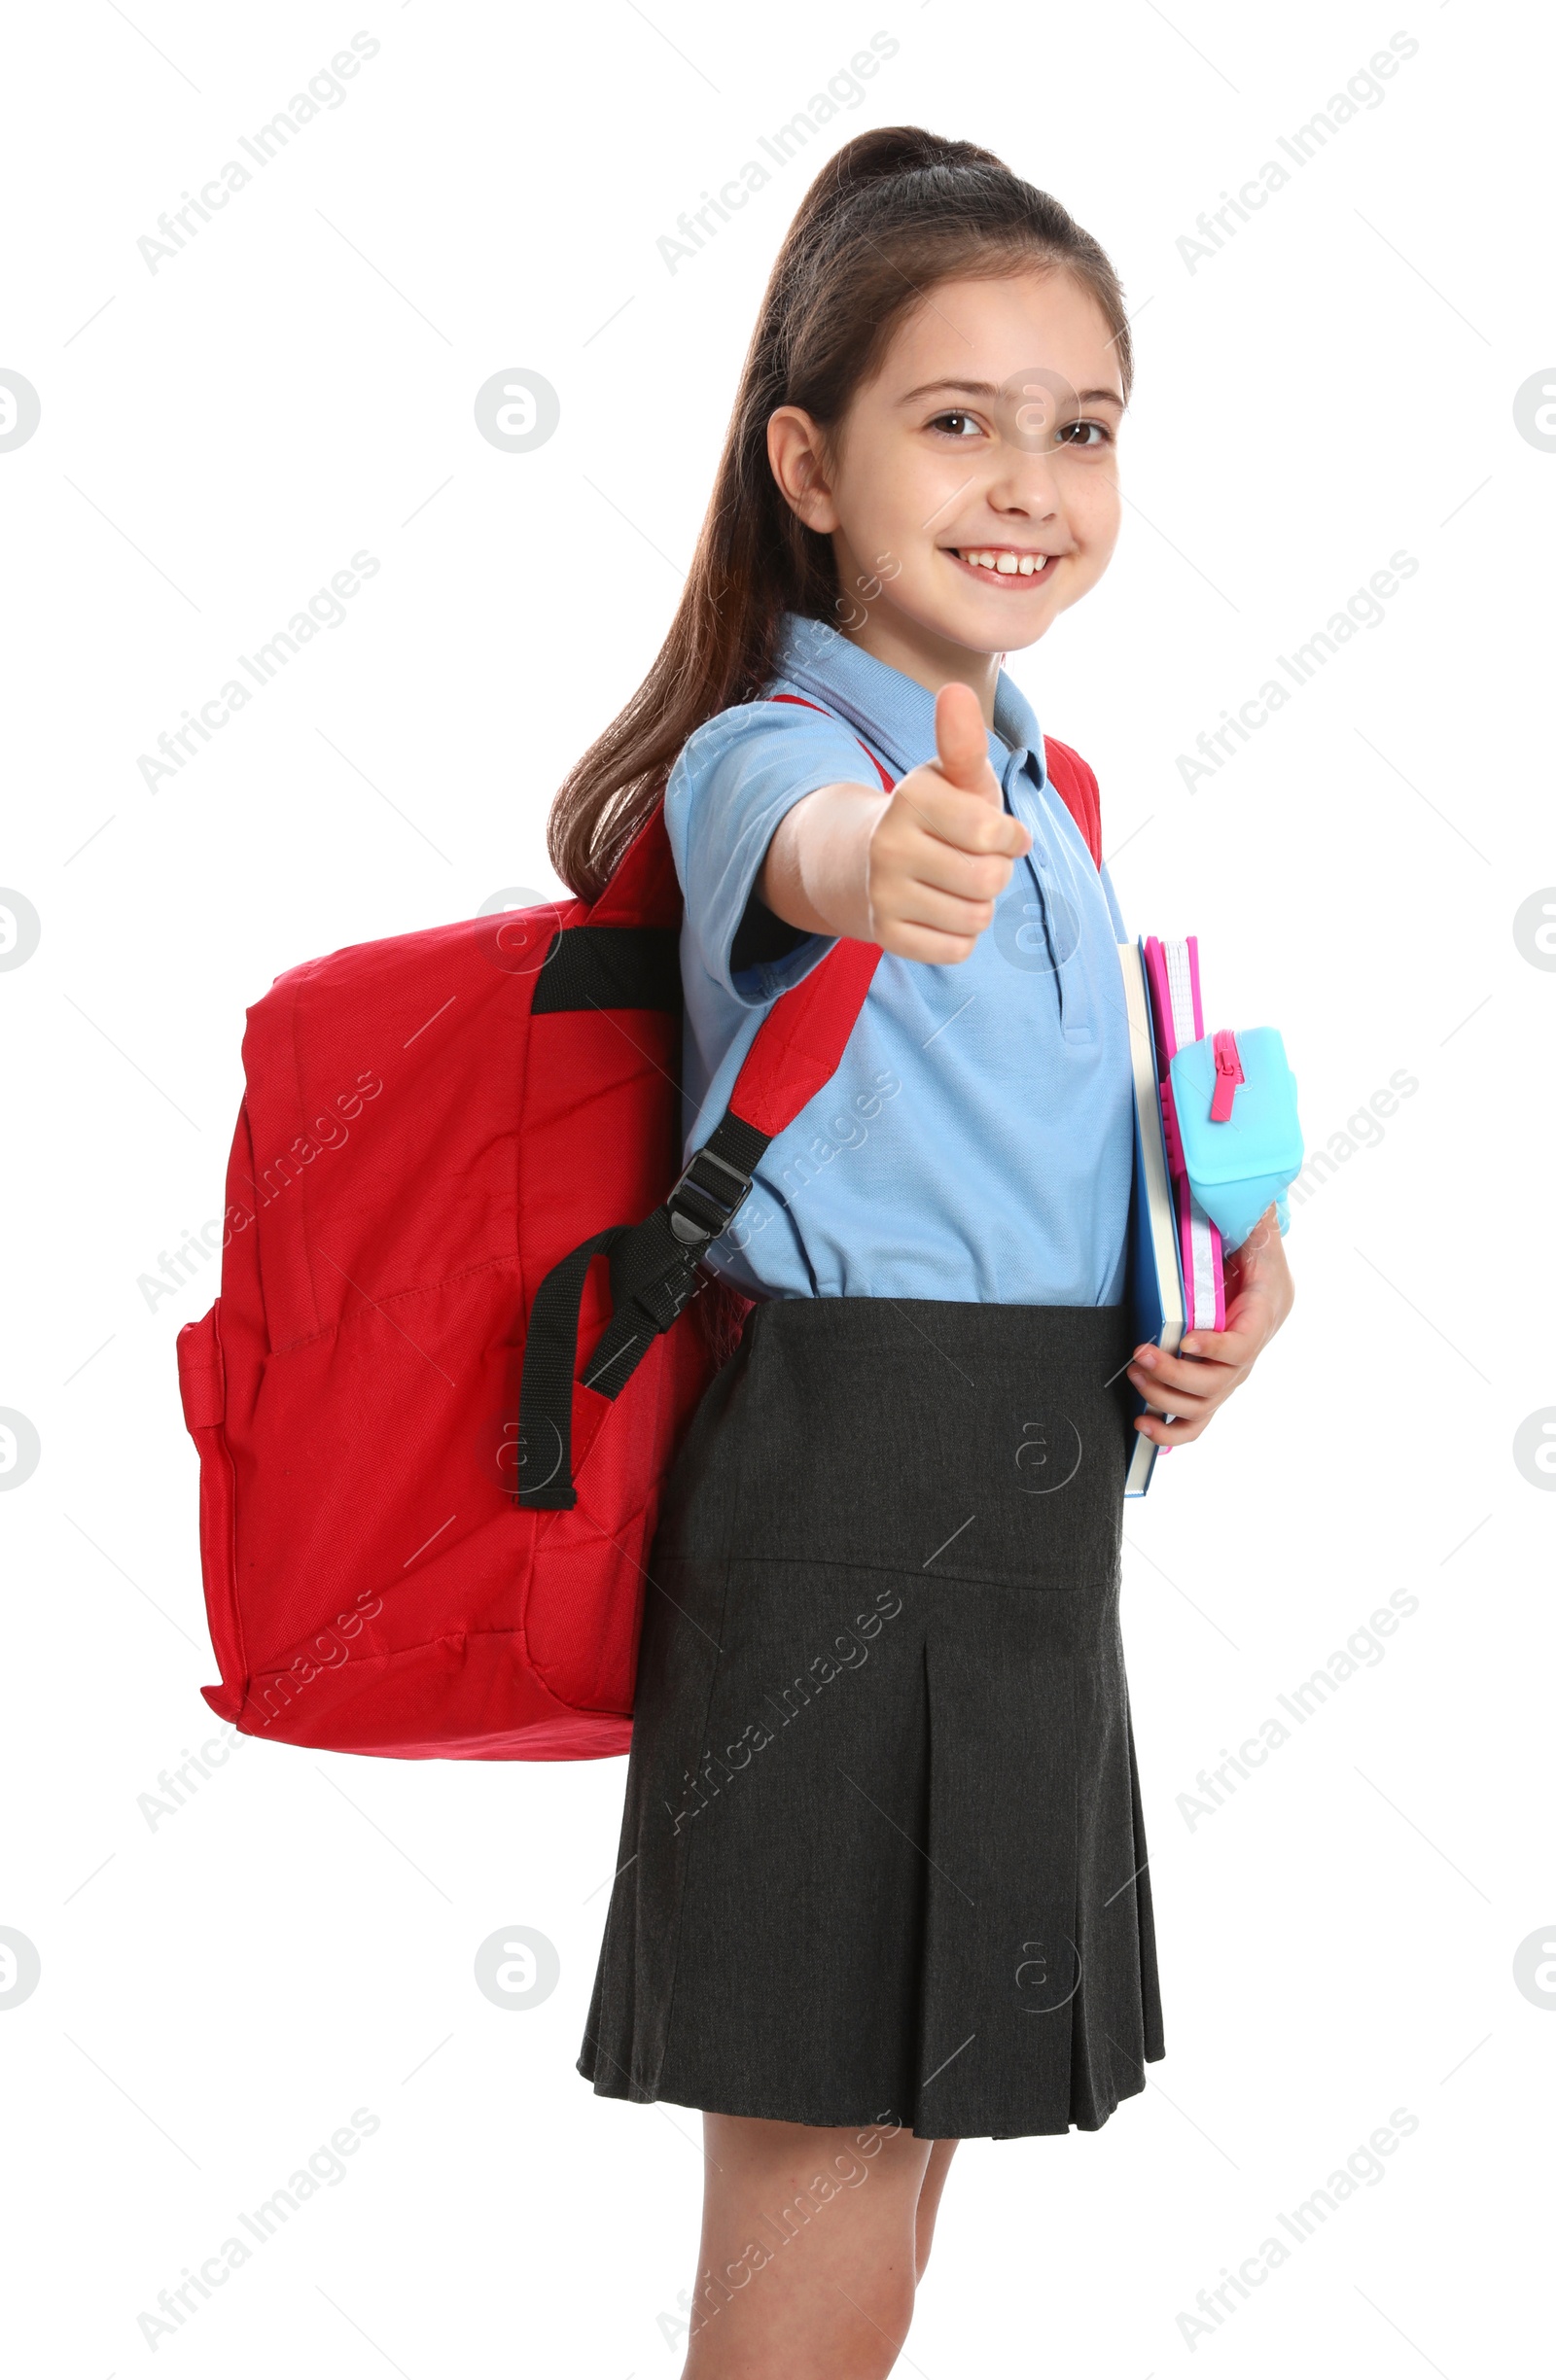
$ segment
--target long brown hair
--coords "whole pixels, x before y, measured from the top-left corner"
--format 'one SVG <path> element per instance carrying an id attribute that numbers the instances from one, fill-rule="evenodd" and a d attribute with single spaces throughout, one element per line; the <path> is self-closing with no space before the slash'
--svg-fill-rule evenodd
<path id="1" fill-rule="evenodd" d="M 1113 333 L 1126 401 L 1133 371 L 1130 333 L 1118 278 L 1104 251 L 1057 200 L 1021 179 L 987 150 L 908 126 L 870 130 L 850 141 L 823 167 L 806 192 L 775 262 L 746 358 L 716 480 L 684 592 L 659 655 L 631 700 L 571 770 L 555 796 L 548 822 L 548 851 L 557 873 L 581 897 L 597 898 L 624 849 L 658 802 L 674 759 L 694 728 L 731 705 L 754 700 L 769 677 L 781 612 L 829 619 L 839 595 L 831 541 L 800 523 L 773 479 L 765 445 L 768 417 L 783 404 L 797 404 L 826 429 L 840 423 L 856 389 L 870 378 L 899 321 L 937 283 L 952 277 L 993 277 L 1030 263 L 1070 271 L 1095 298 Z"/>

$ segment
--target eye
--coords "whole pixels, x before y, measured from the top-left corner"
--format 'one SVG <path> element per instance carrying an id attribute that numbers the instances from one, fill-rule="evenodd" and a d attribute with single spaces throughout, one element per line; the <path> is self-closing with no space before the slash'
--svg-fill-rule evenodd
<path id="1" fill-rule="evenodd" d="M 965 438 L 969 433 L 975 435 L 981 435 L 981 426 L 972 414 L 962 411 L 949 411 L 934 418 L 926 427 L 938 430 L 954 424 L 966 426 L 949 429 L 948 434 L 955 438 Z"/>
<path id="2" fill-rule="evenodd" d="M 1094 451 L 1114 442 L 1114 433 L 1111 427 L 1103 422 L 1093 420 L 1073 422 L 1063 426 L 1057 434 L 1060 442 L 1084 451 Z"/>

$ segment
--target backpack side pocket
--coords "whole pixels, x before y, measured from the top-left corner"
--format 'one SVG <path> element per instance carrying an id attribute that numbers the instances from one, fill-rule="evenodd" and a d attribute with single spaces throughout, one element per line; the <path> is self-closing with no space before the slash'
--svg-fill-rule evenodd
<path id="1" fill-rule="evenodd" d="M 221 1675 L 221 1686 L 201 1689 L 204 1698 L 223 1720 L 235 1721 L 243 1705 L 247 1672 L 237 1602 L 235 1570 L 233 1467 L 225 1437 L 226 1385 L 219 1327 L 220 1298 L 198 1321 L 183 1326 L 176 1339 L 183 1414 L 199 1457 L 199 1546 L 208 1626 Z"/>

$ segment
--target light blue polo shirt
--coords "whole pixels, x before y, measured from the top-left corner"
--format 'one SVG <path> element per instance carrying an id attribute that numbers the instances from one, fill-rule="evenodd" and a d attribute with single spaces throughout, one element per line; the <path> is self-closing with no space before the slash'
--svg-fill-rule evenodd
<path id="1" fill-rule="evenodd" d="M 751 1297 L 847 1296 L 1093 1306 L 1122 1301 L 1133 1154 L 1132 1078 L 1117 944 L 1124 931 L 1113 890 L 1046 775 L 1038 722 L 1025 697 L 1002 670 L 988 752 L 1008 810 L 1030 828 L 1034 840 L 968 961 L 942 965 L 883 954 L 837 1073 L 766 1150 L 741 1213 L 706 1253 L 711 1267 Z M 686 903 L 682 940 L 686 1154 L 703 1141 L 722 1116 L 740 1067 L 772 1001 L 826 956 L 831 939 L 805 935 L 786 955 L 731 968 L 732 950 L 777 822 L 803 794 L 835 782 L 877 783 L 855 734 L 897 779 L 935 755 L 933 694 L 824 623 L 785 613 L 772 676 L 760 700 L 725 710 L 690 735 L 668 777 L 664 815 Z M 832 717 L 768 699 L 781 691 L 825 705 Z"/>

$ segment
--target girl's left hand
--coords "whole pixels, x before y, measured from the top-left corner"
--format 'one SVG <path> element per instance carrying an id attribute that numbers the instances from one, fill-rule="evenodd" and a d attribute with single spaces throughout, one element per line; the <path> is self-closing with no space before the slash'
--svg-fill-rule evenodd
<path id="1" fill-rule="evenodd" d="M 1135 1417 L 1134 1428 L 1166 1448 L 1196 1439 L 1226 1398 L 1249 1376 L 1255 1361 L 1290 1312 L 1295 1295 L 1273 1205 L 1246 1240 L 1225 1261 L 1226 1328 L 1220 1332 L 1199 1330 L 1186 1333 L 1178 1358 L 1149 1344 L 1138 1348 L 1127 1374 L 1138 1392 L 1162 1412 Z"/>

